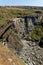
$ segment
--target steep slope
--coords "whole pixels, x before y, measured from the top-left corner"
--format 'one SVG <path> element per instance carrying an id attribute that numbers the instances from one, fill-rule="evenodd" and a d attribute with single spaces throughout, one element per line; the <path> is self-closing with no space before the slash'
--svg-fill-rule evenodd
<path id="1" fill-rule="evenodd" d="M 8 45 L 11 49 L 12 47 L 19 51 L 23 48 L 23 45 L 20 39 L 16 33 L 12 32 L 8 39 L 8 43 L 10 43 Z"/>
<path id="2" fill-rule="evenodd" d="M 3 45 L 0 43 L 0 65 L 25 65 L 21 60 L 14 55 L 13 55 L 11 51 L 8 47 Z"/>

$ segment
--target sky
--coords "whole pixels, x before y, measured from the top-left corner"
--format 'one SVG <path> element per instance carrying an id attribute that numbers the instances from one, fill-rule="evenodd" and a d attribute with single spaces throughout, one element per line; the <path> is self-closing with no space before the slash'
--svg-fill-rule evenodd
<path id="1" fill-rule="evenodd" d="M 0 0 L 0 6 L 42 6 L 43 8 L 43 0 Z"/>

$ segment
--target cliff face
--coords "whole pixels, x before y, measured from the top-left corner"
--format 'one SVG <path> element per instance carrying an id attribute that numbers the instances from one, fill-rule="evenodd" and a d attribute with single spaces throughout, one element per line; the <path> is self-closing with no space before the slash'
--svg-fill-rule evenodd
<path id="1" fill-rule="evenodd" d="M 37 16 L 36 14 L 34 15 L 35 11 L 34 11 L 35 9 L 33 9 L 32 10 L 30 9 L 28 10 L 28 9 L 25 9 L 24 8 L 22 9 L 20 8 L 20 9 L 19 8 L 11 8 L 11 7 L 9 8 L 9 7 L 6 7 L 6 8 L 5 7 L 3 8 L 2 7 L 0 8 L 0 36 L 2 36 L 2 38 L 0 37 L 1 39 L 0 39 L 0 65 L 25 65 L 26 64 L 26 65 L 43 65 L 43 49 L 41 47 L 39 43 L 39 46 L 32 40 L 31 41 L 27 41 L 23 39 L 25 36 L 26 35 L 31 32 L 36 25 L 37 26 L 42 18 L 42 16 L 38 14 Z M 42 28 L 40 28 L 40 24 L 38 29 L 36 28 L 36 32 L 34 30 L 35 34 L 34 33 L 32 34 L 33 38 L 35 37 L 35 40 L 38 36 L 37 35 L 42 36 L 43 35 L 42 33 L 43 32 L 43 27 Z M 40 43 L 43 43 L 41 39 Z M 20 59 L 18 59 L 18 57 L 22 59 L 22 61 Z M 8 21 L 8 19 L 12 19 Z M 43 26 L 43 24 L 42 24 L 43 22 L 41 24 Z M 41 32 L 42 35 L 40 35 Z M 27 39 L 29 35 L 27 36 Z M 14 25 L 11 24 L 13 23 Z M 15 16 L 16 18 L 14 18 Z M 31 39 L 31 37 L 29 39 Z M 23 62 L 25 62 L 25 64 Z M 38 33 L 38 32 L 40 32 Z M 1 35 L 1 34 L 3 34 Z M 24 61 L 22 62 L 22 61 Z M 42 11 L 43 11 L 43 10 Z M 39 13 L 39 12 L 38 12 Z M 33 13 L 33 14 L 32 14 Z M 43 15 L 43 14 L 42 14 Z M 14 18 L 14 19 L 13 18 Z M 42 20 L 43 21 L 43 20 Z M 33 34 L 34 34 L 34 35 Z M 35 35 L 36 34 L 36 35 Z M 23 37 L 24 36 L 24 37 Z M 39 46 L 40 46 L 40 47 Z"/>
<path id="2" fill-rule="evenodd" d="M 13 20 L 15 25 L 15 29 L 16 29 L 19 36 L 20 38 L 24 32 L 25 34 L 25 29 L 24 18 L 16 18 Z"/>
<path id="3" fill-rule="evenodd" d="M 36 16 L 31 16 L 33 15 L 29 16 L 25 16 L 17 18 L 15 18 L 11 21 L 14 22 L 15 28 L 16 29 L 19 36 L 22 37 L 23 34 L 27 34 L 27 33 L 31 32 L 34 27 L 34 26 L 38 25 L 40 21 L 39 22 L 39 18 L 41 21 L 41 15 L 40 17 Z M 9 20 L 9 22 L 10 22 L 10 21 Z"/>
<path id="4" fill-rule="evenodd" d="M 30 41 L 22 40 L 23 44 L 23 48 L 21 52 L 19 52 L 21 53 L 17 55 L 28 65 L 43 65 L 43 48 L 41 48 L 34 42 Z M 16 52 L 16 54 L 17 54 L 17 53 Z"/>

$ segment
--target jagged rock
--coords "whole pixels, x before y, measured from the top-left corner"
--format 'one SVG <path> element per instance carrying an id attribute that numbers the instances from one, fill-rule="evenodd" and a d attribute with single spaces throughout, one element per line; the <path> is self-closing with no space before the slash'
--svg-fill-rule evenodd
<path id="1" fill-rule="evenodd" d="M 26 40 L 22 40 L 23 44 L 23 48 L 21 52 L 20 50 L 20 54 L 17 56 L 20 58 L 28 65 L 43 65 L 43 49 L 39 47 L 36 43 L 31 41 L 32 42 L 28 41 L 28 43 Z"/>

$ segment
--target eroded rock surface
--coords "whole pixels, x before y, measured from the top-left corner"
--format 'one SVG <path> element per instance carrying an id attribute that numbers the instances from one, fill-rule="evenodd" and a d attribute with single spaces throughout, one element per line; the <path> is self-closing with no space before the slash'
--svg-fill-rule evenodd
<path id="1" fill-rule="evenodd" d="M 22 39 L 23 44 L 23 48 L 21 52 L 18 54 L 16 52 L 17 57 L 18 55 L 20 59 L 21 58 L 26 64 L 27 65 L 43 65 L 43 48 L 41 48 L 34 42 L 23 40 Z"/>

